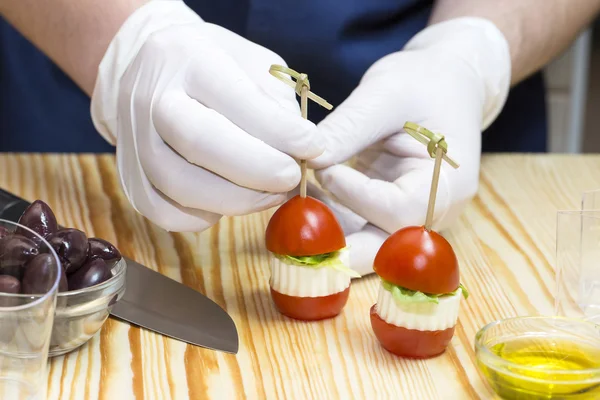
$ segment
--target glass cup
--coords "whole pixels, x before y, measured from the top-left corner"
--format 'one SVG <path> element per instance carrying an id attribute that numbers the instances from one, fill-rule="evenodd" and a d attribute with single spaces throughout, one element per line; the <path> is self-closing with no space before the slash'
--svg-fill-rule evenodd
<path id="1" fill-rule="evenodd" d="M 600 211 L 600 190 L 593 191 L 589 191 L 584 193 L 582 201 L 582 211 L 589 211 L 593 210 Z"/>
<path id="2" fill-rule="evenodd" d="M 581 211 L 558 211 L 557 216 L 556 263 L 556 283 L 555 312 L 557 316 L 569 317 L 585 319 L 600 324 L 600 191 L 586 193 L 583 198 Z"/>
<path id="3" fill-rule="evenodd" d="M 45 398 L 47 383 L 47 369 L 48 353 L 54 318 L 59 283 L 64 277 L 59 259 L 50 245 L 43 238 L 24 226 L 0 219 L 0 296 L 0 399 L 9 399 L 13 400 Z"/>

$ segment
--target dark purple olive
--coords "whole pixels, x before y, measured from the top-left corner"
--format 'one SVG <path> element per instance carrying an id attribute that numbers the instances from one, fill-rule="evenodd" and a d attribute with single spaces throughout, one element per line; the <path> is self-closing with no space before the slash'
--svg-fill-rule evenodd
<path id="1" fill-rule="evenodd" d="M 0 226 L 0 239 L 5 237 L 9 235 L 10 233 L 10 232 L 6 227 L 2 226 Z"/>
<path id="2" fill-rule="evenodd" d="M 88 238 L 89 248 L 89 258 L 100 258 L 104 259 L 109 266 L 109 268 L 113 266 L 116 262 L 120 260 L 122 256 L 117 248 L 109 242 L 103 239 L 97 238 Z"/>
<path id="3" fill-rule="evenodd" d="M 68 287 L 70 291 L 77 290 L 97 285 L 107 280 L 111 277 L 111 273 L 105 261 L 100 258 L 94 258 L 87 261 L 79 270 L 68 276 Z"/>
<path id="4" fill-rule="evenodd" d="M 61 229 L 54 233 L 48 235 L 47 240 L 59 256 L 63 267 L 67 274 L 72 273 L 82 266 L 86 259 L 88 254 L 88 244 L 87 237 L 84 232 L 76 229 L 69 228 L 67 229 Z"/>
<path id="5" fill-rule="evenodd" d="M 68 291 L 68 282 L 66 274 L 64 270 L 64 269 L 61 268 L 60 271 L 61 276 L 60 277 L 58 289 L 59 292 L 64 292 Z"/>
<path id="6" fill-rule="evenodd" d="M 117 303 L 118 295 L 119 294 L 115 294 L 111 299 L 109 303 L 108 302 L 108 307 L 110 307 Z"/>
<path id="7" fill-rule="evenodd" d="M 0 292 L 7 293 L 16 294 L 20 293 L 21 288 L 21 284 L 19 280 L 13 276 L 9 275 L 0 275 Z"/>
<path id="8" fill-rule="evenodd" d="M 15 294 L 20 293 L 21 289 L 21 284 L 19 280 L 13 276 L 9 275 L 0 275 L 0 292 L 4 293 Z M 12 307 L 17 306 L 21 304 L 20 299 L 10 296 L 0 295 L 0 307 Z M 0 326 L 4 325 L 8 321 L 3 321 Z"/>
<path id="9" fill-rule="evenodd" d="M 11 235 L 0 239 L 0 273 L 12 275 L 19 279 L 22 279 L 24 265 L 39 254 L 39 250 L 37 244 L 32 240 L 26 237 L 19 235 Z"/>
<path id="10" fill-rule="evenodd" d="M 37 233 L 44 238 L 50 234 L 56 232 L 58 228 L 56 217 L 51 209 L 47 204 L 40 200 L 36 200 L 24 211 L 19 220 L 18 223 L 27 227 Z M 38 242 L 40 242 L 38 238 L 30 232 L 21 228 L 17 228 L 16 233 L 29 237 Z"/>
<path id="11" fill-rule="evenodd" d="M 22 291 L 26 294 L 45 294 L 50 290 L 54 282 L 56 270 L 57 267 L 55 258 L 49 254 L 45 253 L 37 256 L 26 265 L 25 271 L 22 282 Z M 63 269 L 59 268 L 60 273 L 61 275 L 58 288 L 59 292 L 68 290 L 67 280 Z"/>

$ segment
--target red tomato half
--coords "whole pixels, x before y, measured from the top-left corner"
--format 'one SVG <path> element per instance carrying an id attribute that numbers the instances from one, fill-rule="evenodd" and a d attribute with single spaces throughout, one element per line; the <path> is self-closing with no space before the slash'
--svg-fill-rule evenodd
<path id="1" fill-rule="evenodd" d="M 382 278 L 391 283 L 411 290 L 434 294 L 441 294 L 455 291 L 459 287 L 460 281 L 458 261 L 450 243 L 444 237 L 433 231 L 427 231 L 423 226 L 402 228 L 390 236 L 381 246 L 374 260 L 374 271 Z"/>
<path id="2" fill-rule="evenodd" d="M 375 304 L 370 308 L 370 316 L 372 328 L 377 338 L 383 347 L 388 351 L 399 356 L 409 358 L 431 358 L 442 354 L 446 349 L 454 334 L 455 326 L 445 330 L 431 331 L 423 331 L 408 329 L 390 324 L 385 321 L 377 314 Z"/>
<path id="3" fill-rule="evenodd" d="M 343 309 L 349 297 L 350 286 L 346 289 L 333 295 L 318 297 L 303 297 L 289 296 L 276 291 L 271 288 L 271 296 L 276 307 L 282 314 L 294 319 L 309 321 L 321 320 L 337 316 Z"/>
<path id="4" fill-rule="evenodd" d="M 266 246 L 269 251 L 280 255 L 301 256 L 309 256 L 328 253 L 340 250 L 346 246 L 344 233 L 337 219 L 331 210 L 322 202 L 311 197 L 302 198 L 301 196 L 295 196 L 280 207 L 271 218 L 266 230 Z"/>

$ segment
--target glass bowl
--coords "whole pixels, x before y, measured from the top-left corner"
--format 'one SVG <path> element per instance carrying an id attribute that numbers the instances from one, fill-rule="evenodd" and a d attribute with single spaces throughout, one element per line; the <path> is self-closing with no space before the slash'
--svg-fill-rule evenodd
<path id="1" fill-rule="evenodd" d="M 111 270 L 113 276 L 103 283 L 87 288 L 66 292 L 60 292 L 57 296 L 57 303 L 49 352 L 50 357 L 62 355 L 74 350 L 87 342 L 100 330 L 110 313 L 113 306 L 123 295 L 125 290 L 126 262 L 122 257 Z"/>
<path id="2" fill-rule="evenodd" d="M 45 398 L 47 383 L 47 365 L 49 348 L 55 313 L 57 293 L 62 277 L 62 269 L 58 255 L 44 238 L 25 226 L 9 221 L 0 219 L 0 380 L 0 399 L 32 399 Z"/>
<path id="3" fill-rule="evenodd" d="M 476 334 L 475 347 L 477 365 L 488 384 L 503 399 L 553 399 L 576 400 L 600 399 L 600 325 L 580 319 L 538 316 L 540 317 L 517 317 L 493 322 L 485 326 Z"/>

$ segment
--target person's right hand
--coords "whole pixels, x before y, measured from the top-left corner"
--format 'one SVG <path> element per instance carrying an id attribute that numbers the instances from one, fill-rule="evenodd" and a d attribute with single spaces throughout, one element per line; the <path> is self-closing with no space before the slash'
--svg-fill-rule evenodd
<path id="1" fill-rule="evenodd" d="M 296 187 L 300 179 L 300 168 L 294 158 L 311 159 L 320 155 L 324 149 L 314 124 L 301 118 L 294 91 L 269 74 L 271 64 L 286 65 L 278 55 L 223 28 L 205 22 L 182 1 L 151 1 L 132 14 L 112 41 L 101 63 L 92 99 L 92 117 L 97 130 L 111 143 L 116 144 L 117 162 L 121 184 L 127 197 L 135 209 L 157 225 L 169 231 L 201 231 L 216 223 L 222 215 L 242 215 L 270 208 L 285 201 L 287 192 Z"/>

